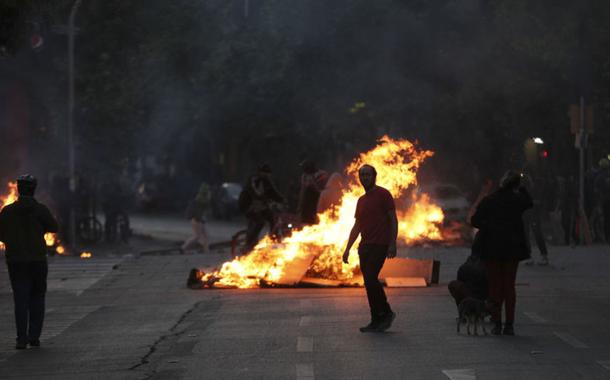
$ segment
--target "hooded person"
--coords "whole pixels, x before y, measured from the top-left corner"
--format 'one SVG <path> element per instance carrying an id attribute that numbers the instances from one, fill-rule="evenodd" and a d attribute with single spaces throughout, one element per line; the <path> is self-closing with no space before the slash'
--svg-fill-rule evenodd
<path id="1" fill-rule="evenodd" d="M 47 207 L 36 200 L 34 196 L 38 181 L 31 174 L 21 175 L 17 180 L 17 185 L 19 196 L 17 201 L 4 207 L 0 212 L 0 241 L 4 242 L 6 260 L 13 294 L 17 336 L 15 349 L 25 349 L 29 345 L 35 347 L 40 346 L 40 337 L 42 330 L 45 312 L 45 300 L 47 285 L 48 266 L 47 261 L 44 234 L 57 232 L 58 228 L 57 222 Z"/>

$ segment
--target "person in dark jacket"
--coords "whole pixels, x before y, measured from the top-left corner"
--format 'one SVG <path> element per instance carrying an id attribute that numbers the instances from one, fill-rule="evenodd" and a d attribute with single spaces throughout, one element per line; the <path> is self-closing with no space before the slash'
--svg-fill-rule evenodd
<path id="1" fill-rule="evenodd" d="M 301 185 L 297 210 L 301 223 L 309 225 L 318 223 L 317 207 L 320 195 L 325 186 L 328 176 L 327 172 L 322 170 L 318 170 L 316 164 L 310 160 L 305 160 L 301 165 L 303 172 L 301 178 Z"/>
<path id="2" fill-rule="evenodd" d="M 17 337 L 16 349 L 25 349 L 28 343 L 32 346 L 39 346 L 45 311 L 45 299 L 48 269 L 44 234 L 48 232 L 57 232 L 58 228 L 56 220 L 45 205 L 37 202 L 34 197 L 37 181 L 33 176 L 25 174 L 19 177 L 17 183 L 19 197 L 16 202 L 6 206 L 0 212 L 0 240 L 4 242 L 6 259 L 14 300 Z"/>
<path id="3" fill-rule="evenodd" d="M 272 209 L 272 203 L 277 203 L 281 204 L 285 202 L 285 198 L 279 193 L 274 184 L 271 177 L 272 173 L 271 167 L 267 164 L 263 164 L 257 169 L 257 174 L 250 177 L 244 187 L 239 198 L 239 205 L 240 209 L 245 215 L 248 221 L 245 250 L 250 251 L 255 247 L 259 240 L 259 235 L 267 222 L 271 231 L 275 223 L 275 215 Z"/>
<path id="4" fill-rule="evenodd" d="M 492 312 L 492 321 L 495 325 L 492 330 L 493 334 L 514 335 L 514 319 L 516 300 L 515 282 L 519 261 L 525 260 L 530 257 L 529 245 L 526 239 L 523 220 L 523 213 L 534 205 L 532 199 L 527 191 L 521 184 L 521 174 L 513 171 L 507 171 L 501 179 L 499 189 L 486 197 L 480 203 L 471 219 L 471 224 L 475 227 L 480 229 L 481 248 L 481 259 L 486 269 L 489 283 L 489 292 L 490 298 L 497 306 Z M 503 304 L 505 309 L 505 324 L 502 330 L 501 313 Z"/>
<path id="5" fill-rule="evenodd" d="M 466 298 L 470 297 L 485 301 L 488 297 L 488 283 L 487 274 L 485 268 L 482 264 L 479 257 L 473 252 L 467 259 L 465 263 L 460 266 L 457 273 L 457 279 L 448 283 L 448 288 L 458 307 L 460 302 Z"/>

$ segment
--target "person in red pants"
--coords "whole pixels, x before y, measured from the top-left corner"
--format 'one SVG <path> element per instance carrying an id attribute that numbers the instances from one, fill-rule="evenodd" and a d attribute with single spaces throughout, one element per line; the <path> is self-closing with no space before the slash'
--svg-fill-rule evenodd
<path id="1" fill-rule="evenodd" d="M 501 179 L 499 188 L 481 201 L 471 219 L 471 224 L 475 227 L 480 229 L 481 247 L 481 259 L 486 270 L 489 283 L 489 297 L 497 306 L 491 313 L 493 325 L 492 334 L 514 335 L 514 321 L 516 298 L 515 283 L 519 262 L 530 258 L 530 249 L 526 239 L 523 220 L 523 213 L 534 205 L 532 199 L 527 191 L 521 184 L 521 174 L 514 171 L 507 171 Z M 503 306 L 505 313 L 505 322 L 503 329 L 501 314 Z"/>

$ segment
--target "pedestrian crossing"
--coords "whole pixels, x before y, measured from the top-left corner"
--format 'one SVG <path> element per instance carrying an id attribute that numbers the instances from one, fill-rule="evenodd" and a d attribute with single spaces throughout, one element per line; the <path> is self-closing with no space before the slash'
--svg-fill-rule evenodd
<path id="1" fill-rule="evenodd" d="M 49 259 L 49 268 L 47 286 L 47 306 L 43 331 L 41 338 L 43 344 L 52 338 L 62 333 L 74 324 L 97 310 L 101 306 L 54 306 L 52 300 L 53 295 L 62 295 L 77 297 L 100 280 L 122 261 L 121 257 L 83 259 L 68 257 L 54 257 Z M 0 298 L 6 306 L 0 309 L 0 363 L 15 354 L 15 334 L 12 295 L 8 273 L 6 265 L 0 265 Z"/>
<path id="2" fill-rule="evenodd" d="M 47 286 L 48 292 L 61 291 L 79 295 L 98 281 L 113 269 L 117 265 L 122 261 L 122 257 L 115 257 L 84 259 L 69 257 L 54 257 L 49 259 L 49 268 Z M 10 282 L 6 265 L 0 265 L 0 294 L 11 294 Z"/>

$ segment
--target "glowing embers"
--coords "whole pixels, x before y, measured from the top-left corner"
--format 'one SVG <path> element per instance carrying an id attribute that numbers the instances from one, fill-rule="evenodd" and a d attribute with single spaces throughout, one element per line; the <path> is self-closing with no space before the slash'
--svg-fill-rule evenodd
<path id="1" fill-rule="evenodd" d="M 349 181 L 343 190 L 341 200 L 338 205 L 319 215 L 320 222 L 316 225 L 311 225 L 294 232 L 279 243 L 266 235 L 254 249 L 246 255 L 225 263 L 217 270 L 211 273 L 201 274 L 200 279 L 203 286 L 249 288 L 272 284 L 289 285 L 300 281 L 294 273 L 307 273 L 307 277 L 324 279 L 337 281 L 342 284 L 351 283 L 359 273 L 356 243 L 350 254 L 349 264 L 343 264 L 341 257 L 353 222 L 357 199 L 365 193 L 357 178 L 358 169 L 365 163 L 374 166 L 378 172 L 377 184 L 389 190 L 395 198 L 399 223 L 399 244 L 412 245 L 427 242 L 441 242 L 454 236 L 448 237 L 442 226 L 444 216 L 441 208 L 431 202 L 426 194 L 416 195 L 411 191 L 417 183 L 417 171 L 426 158 L 433 156 L 433 152 L 419 149 L 408 140 L 394 140 L 384 135 L 375 148 L 358 156 L 344 171 Z"/>

